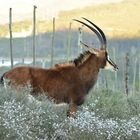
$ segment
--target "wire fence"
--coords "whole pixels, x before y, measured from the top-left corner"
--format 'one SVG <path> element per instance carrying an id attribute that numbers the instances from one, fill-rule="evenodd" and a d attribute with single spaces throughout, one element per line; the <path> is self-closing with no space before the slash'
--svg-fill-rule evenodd
<path id="1" fill-rule="evenodd" d="M 11 66 L 12 69 L 14 66 L 26 64 L 26 65 L 39 66 L 46 68 L 52 66 L 56 63 L 62 62 L 63 61 L 67 61 L 76 58 L 83 50 L 82 46 L 80 45 L 80 41 L 85 40 L 89 45 L 94 46 L 98 46 L 99 43 L 96 38 L 90 38 L 91 34 L 84 32 L 84 27 L 82 26 L 76 31 L 72 29 L 73 24 L 70 21 L 68 29 L 64 32 L 65 31 L 60 32 L 56 31 L 56 21 L 53 17 L 52 24 L 52 32 L 47 33 L 43 34 L 37 34 L 36 19 L 36 6 L 33 7 L 33 26 L 30 26 L 30 31 L 23 34 L 20 31 L 19 36 L 23 36 L 19 39 L 13 38 L 12 25 L 12 10 L 10 7 L 9 14 L 9 24 L 10 44 L 9 44 L 8 40 L 4 46 L 6 51 L 9 46 L 10 46 L 10 58 L 6 57 L 0 58 L 0 66 Z M 119 90 L 123 90 L 125 94 L 140 92 L 140 62 L 138 61 L 140 58 L 138 53 L 140 41 L 136 40 L 131 42 L 128 40 L 124 41 L 116 40 L 109 40 L 108 43 L 109 55 L 110 53 L 112 58 L 119 66 L 119 70 L 117 73 L 113 73 L 101 71 L 98 81 L 95 88 L 100 88 L 101 86 L 106 89 Z M 126 54 L 129 53 L 129 54 L 126 60 Z M 131 60 L 128 63 L 127 59 Z M 2 55 L 5 56 L 5 54 Z"/>

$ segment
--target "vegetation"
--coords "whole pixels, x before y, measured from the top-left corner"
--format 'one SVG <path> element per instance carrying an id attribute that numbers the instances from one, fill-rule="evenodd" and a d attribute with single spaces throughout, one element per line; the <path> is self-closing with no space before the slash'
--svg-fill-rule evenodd
<path id="1" fill-rule="evenodd" d="M 69 30 L 71 19 L 75 18 L 79 18 L 83 16 L 96 22 L 106 33 L 108 42 L 108 49 L 110 56 L 118 66 L 120 70 L 116 73 L 113 73 L 101 70 L 96 86 L 87 97 L 85 104 L 79 108 L 76 119 L 71 119 L 66 117 L 66 111 L 68 107 L 67 105 L 63 106 L 57 106 L 48 100 L 46 96 L 40 96 L 35 98 L 29 96 L 30 86 L 20 91 L 16 91 L 10 88 L 6 89 L 0 86 L 0 139 L 10 140 L 13 139 L 48 140 L 46 139 L 55 140 L 75 140 L 79 139 L 83 140 L 87 139 L 91 140 L 110 140 L 114 139 L 123 140 L 125 139 L 130 140 L 136 140 L 140 139 L 140 65 L 139 61 L 140 44 L 139 40 L 140 34 L 140 18 L 139 9 L 140 7 L 139 0 L 126 0 L 117 4 L 100 5 L 92 6 L 82 9 L 73 10 L 68 12 L 61 12 L 59 16 L 56 20 L 56 32 L 55 32 L 53 56 L 54 64 L 57 63 L 78 57 L 79 53 L 78 42 L 78 33 L 77 29 L 80 25 L 76 22 L 72 22 L 71 30 Z M 37 30 L 39 34 L 36 37 L 36 57 L 37 59 L 36 66 L 49 68 L 50 66 L 52 38 L 52 29 L 53 31 L 52 21 L 37 21 Z M 31 36 L 24 38 L 13 38 L 13 53 L 14 59 L 32 58 L 32 37 Z M 4 38 L 0 38 L 0 56 L 4 59 L 9 59 L 9 39 Z M 85 28 L 83 34 L 83 40 L 92 46 L 99 46 L 98 40 L 91 35 Z M 18 31 L 19 32 L 23 29 L 28 30 L 33 21 L 28 20 L 22 22 L 14 23 L 13 28 L 14 32 Z M 8 33 L 8 25 L 0 25 L 0 37 L 5 37 Z M 10 69 L 9 67 L 0 67 L 0 76 L 6 71 Z M 14 66 L 23 65 L 22 61 Z M 129 60 L 130 61 L 126 61 L 126 53 Z"/>
<path id="2" fill-rule="evenodd" d="M 79 108 L 76 119 L 71 119 L 66 117 L 66 111 L 68 107 L 67 105 L 57 106 L 47 100 L 47 97 L 41 96 L 36 99 L 28 95 L 30 90 L 29 88 L 25 89 L 21 92 L 12 90 L 10 88 L 6 90 L 1 87 L 0 90 L 0 139 L 36 139 L 48 139 L 55 140 L 53 139 L 74 140 L 79 139 L 83 140 L 88 139 L 98 139 L 102 140 L 109 139 L 107 140 L 116 139 L 120 140 L 124 139 L 131 140 L 140 138 L 140 95 L 136 94 L 135 96 L 131 95 L 127 97 L 120 92 L 114 92 L 110 90 L 91 91 L 88 97 L 86 102 L 83 106 Z"/>

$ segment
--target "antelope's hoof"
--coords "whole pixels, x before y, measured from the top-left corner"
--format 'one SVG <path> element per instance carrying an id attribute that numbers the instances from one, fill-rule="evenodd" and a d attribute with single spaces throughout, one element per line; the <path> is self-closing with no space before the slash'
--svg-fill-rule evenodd
<path id="1" fill-rule="evenodd" d="M 67 112 L 67 117 L 70 118 L 71 118 L 75 119 L 76 117 L 76 113 L 72 112 L 67 111 L 69 112 Z"/>

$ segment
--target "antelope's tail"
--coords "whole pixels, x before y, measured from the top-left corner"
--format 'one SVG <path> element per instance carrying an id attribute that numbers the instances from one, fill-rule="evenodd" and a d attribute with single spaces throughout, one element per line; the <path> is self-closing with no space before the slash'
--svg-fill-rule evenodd
<path id="1" fill-rule="evenodd" d="M 3 85 L 4 85 L 4 79 L 3 81 L 4 73 L 0 78 L 0 86 Z"/>

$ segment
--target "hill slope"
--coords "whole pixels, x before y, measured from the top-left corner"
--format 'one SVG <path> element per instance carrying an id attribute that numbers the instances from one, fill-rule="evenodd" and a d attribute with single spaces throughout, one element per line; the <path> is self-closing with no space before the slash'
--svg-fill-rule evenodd
<path id="1" fill-rule="evenodd" d="M 108 36 L 118 38 L 122 38 L 122 37 L 126 38 L 130 38 L 139 37 L 140 35 L 140 16 L 139 12 L 140 6 L 140 1 L 138 0 L 126 0 L 120 3 L 96 5 L 93 5 L 85 8 L 73 10 L 71 11 L 65 11 L 61 12 L 56 20 L 56 30 L 64 30 L 69 28 L 69 24 L 73 18 L 78 18 L 78 19 L 83 16 L 92 20 L 104 30 Z M 37 31 L 40 32 L 51 32 L 52 30 L 52 21 L 37 21 Z M 13 31 L 20 31 L 23 29 L 29 30 L 28 29 L 32 23 L 32 19 L 27 21 L 14 23 L 13 26 Z M 3 37 L 8 34 L 8 25 L 4 25 L 0 26 L 0 36 Z M 72 26 L 73 30 L 74 29 L 81 25 L 74 23 L 73 23 Z"/>

